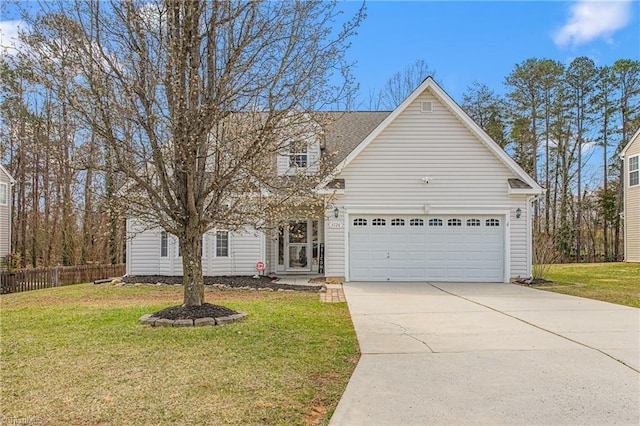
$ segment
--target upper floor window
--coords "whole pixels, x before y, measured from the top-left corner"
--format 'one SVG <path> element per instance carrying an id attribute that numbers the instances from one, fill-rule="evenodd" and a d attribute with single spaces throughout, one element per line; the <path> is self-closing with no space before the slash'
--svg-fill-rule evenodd
<path id="1" fill-rule="evenodd" d="M 161 233 L 160 240 L 160 256 L 163 257 L 167 257 L 168 255 L 168 236 L 166 231 L 162 231 Z"/>
<path id="2" fill-rule="evenodd" d="M 228 231 L 216 231 L 216 257 L 229 257 L 229 235 Z"/>
<path id="3" fill-rule="evenodd" d="M 634 186 L 640 184 L 640 167 L 639 162 L 640 156 L 637 155 L 629 158 L 629 186 Z"/>
<path id="4" fill-rule="evenodd" d="M 306 142 L 302 141 L 298 141 L 290 143 L 289 154 L 289 163 L 290 167 L 305 168 L 308 166 L 308 147 Z"/>
<path id="5" fill-rule="evenodd" d="M 0 183 L 0 205 L 5 206 L 9 205 L 8 204 L 8 184 L 6 183 Z"/>

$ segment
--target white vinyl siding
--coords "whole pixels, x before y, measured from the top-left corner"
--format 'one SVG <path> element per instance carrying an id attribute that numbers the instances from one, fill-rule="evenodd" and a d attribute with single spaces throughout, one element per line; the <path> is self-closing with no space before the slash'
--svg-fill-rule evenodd
<path id="1" fill-rule="evenodd" d="M 333 209 L 330 209 L 325 212 L 325 222 L 324 226 L 325 232 L 325 277 L 345 277 L 345 248 L 344 244 L 345 238 L 345 227 L 340 228 L 336 228 L 329 226 L 329 222 L 344 222 L 345 218 L 341 210 L 338 219 L 334 217 Z"/>
<path id="2" fill-rule="evenodd" d="M 9 191 L 10 187 L 10 183 L 8 178 L 0 169 L 0 257 L 4 257 L 10 253 L 10 229 L 11 199 Z"/>
<path id="3" fill-rule="evenodd" d="M 519 206 L 523 212 L 527 211 L 525 196 L 509 196 L 507 179 L 518 177 L 483 144 L 468 127 L 428 90 L 423 93 L 399 115 L 355 158 L 336 176 L 346 180 L 344 195 L 339 195 L 334 203 L 347 209 L 357 210 L 359 206 L 383 209 L 392 213 L 395 205 L 426 211 L 451 206 L 450 210 L 460 209 L 466 213 L 474 206 L 478 206 L 513 211 Z M 509 242 L 510 276 L 527 276 L 528 241 L 527 236 L 527 219 L 524 213 L 520 219 L 512 219 Z M 343 230 L 327 229 L 327 253 L 344 250 L 339 235 Z M 432 101 L 432 113 L 422 113 L 420 104 L 424 101 Z M 429 176 L 429 184 L 423 181 L 424 176 Z M 447 221 L 441 225 L 447 229 Z"/>
<path id="4" fill-rule="evenodd" d="M 135 219 L 127 219 L 128 236 L 127 243 L 127 273 L 131 275 L 151 275 L 182 276 L 182 258 L 177 256 L 178 245 L 176 236 L 168 235 L 168 257 L 161 257 L 161 246 L 160 242 L 162 230 L 158 229 L 145 230 Z M 214 257 L 213 247 L 215 239 L 215 231 L 210 231 L 203 236 L 203 275 L 208 276 L 233 275 L 255 275 L 255 266 L 258 261 L 263 260 L 264 248 L 260 246 L 265 243 L 260 233 L 248 230 L 243 232 L 229 232 L 229 257 Z"/>
<path id="5" fill-rule="evenodd" d="M 640 162 L 640 136 L 637 136 L 633 142 L 627 148 L 625 154 L 624 163 L 627 170 L 627 177 L 624 190 L 625 201 L 624 206 L 624 224 L 625 246 L 625 261 L 632 262 L 640 262 L 640 185 L 631 185 L 631 174 L 635 165 L 633 159 L 634 157 L 636 162 Z"/>

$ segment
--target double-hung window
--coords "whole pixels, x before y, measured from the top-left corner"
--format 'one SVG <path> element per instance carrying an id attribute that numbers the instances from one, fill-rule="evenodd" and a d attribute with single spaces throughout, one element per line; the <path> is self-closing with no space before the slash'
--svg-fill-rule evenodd
<path id="1" fill-rule="evenodd" d="M 228 231 L 216 231 L 216 257 L 229 257 L 229 235 Z"/>
<path id="2" fill-rule="evenodd" d="M 629 158 L 628 172 L 629 174 L 629 186 L 635 186 L 640 184 L 640 156 L 638 155 Z"/>
<path id="3" fill-rule="evenodd" d="M 163 257 L 168 257 L 168 236 L 166 231 L 162 231 L 161 233 L 160 240 L 160 256 Z"/>
<path id="4" fill-rule="evenodd" d="M 8 197 L 9 199 L 8 190 L 8 184 L 6 183 L 0 183 L 0 205 L 5 206 L 9 205 L 8 204 Z"/>
<path id="5" fill-rule="evenodd" d="M 289 163 L 290 167 L 302 168 L 306 168 L 308 165 L 308 150 L 307 143 L 303 141 L 299 141 L 290 143 L 289 152 Z"/>

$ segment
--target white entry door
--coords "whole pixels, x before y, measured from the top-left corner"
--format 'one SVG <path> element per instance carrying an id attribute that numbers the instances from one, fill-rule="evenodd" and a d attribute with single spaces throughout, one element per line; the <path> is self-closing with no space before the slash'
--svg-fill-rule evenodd
<path id="1" fill-rule="evenodd" d="M 349 248 L 350 281 L 411 281 L 502 282 L 504 278 L 504 217 L 477 215 L 451 216 L 361 215 L 354 215 L 350 217 Z"/>

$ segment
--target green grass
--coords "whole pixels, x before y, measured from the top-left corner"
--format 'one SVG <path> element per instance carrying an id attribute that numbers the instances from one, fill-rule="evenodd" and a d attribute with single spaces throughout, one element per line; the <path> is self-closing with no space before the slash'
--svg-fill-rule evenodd
<path id="1" fill-rule="evenodd" d="M 31 421 L 50 425 L 237 424 L 314 424 L 327 423 L 358 360 L 358 347 L 346 304 L 321 304 L 317 294 L 281 292 L 263 292 L 207 290 L 206 301 L 249 313 L 248 319 L 225 326 L 188 328 L 153 328 L 137 322 L 140 316 L 181 302 L 182 288 L 162 286 L 119 287 L 84 284 L 74 286 L 1 296 L 1 418 L 5 421 Z"/>
<path id="2" fill-rule="evenodd" d="M 635 307 L 640 307 L 640 264 L 626 263 L 597 263 L 595 264 L 564 264 L 552 265 L 545 277 L 553 283 L 538 287 L 545 290 Z"/>

